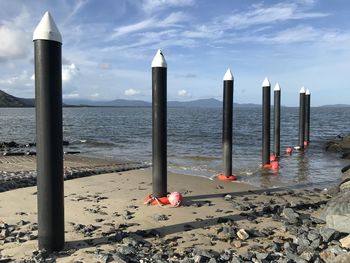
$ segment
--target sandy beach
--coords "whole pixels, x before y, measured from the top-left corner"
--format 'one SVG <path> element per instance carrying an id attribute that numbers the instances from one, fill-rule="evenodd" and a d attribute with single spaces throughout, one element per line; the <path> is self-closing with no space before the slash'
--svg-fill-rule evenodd
<path id="1" fill-rule="evenodd" d="M 327 192 L 321 189 L 311 190 L 289 190 L 283 189 L 263 190 L 238 182 L 226 182 L 191 176 L 176 174 L 168 174 L 168 192 L 179 191 L 185 196 L 182 206 L 177 208 L 169 206 L 146 206 L 143 199 L 152 192 L 150 168 L 121 172 L 104 174 L 65 181 L 65 229 L 66 245 L 63 251 L 49 255 L 37 250 L 37 234 L 36 187 L 28 187 L 0 193 L 0 215 L 2 234 L 7 233 L 7 238 L 0 237 L 0 259 L 22 260 L 22 262 L 35 262 L 30 260 L 46 258 L 60 262 L 142 262 L 179 262 L 213 262 L 240 262 L 245 257 L 249 263 L 257 256 L 261 257 L 258 262 L 270 262 L 274 260 L 287 258 L 288 249 L 285 244 L 292 246 L 301 224 L 314 228 L 323 223 L 313 217 L 330 197 Z M 338 254 L 332 253 L 333 258 Z M 304 257 L 311 256 L 305 253 Z"/>

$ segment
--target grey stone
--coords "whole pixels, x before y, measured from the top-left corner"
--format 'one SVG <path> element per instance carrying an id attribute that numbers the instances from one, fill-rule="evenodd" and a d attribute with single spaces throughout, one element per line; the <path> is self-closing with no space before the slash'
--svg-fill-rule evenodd
<path id="1" fill-rule="evenodd" d="M 211 259 L 205 256 L 200 255 L 196 255 L 194 258 L 194 262 L 197 263 L 206 263 Z"/>
<path id="2" fill-rule="evenodd" d="M 304 251 L 300 256 L 300 257 L 308 262 L 310 262 L 314 256 L 314 253 L 311 251 Z"/>
<path id="3" fill-rule="evenodd" d="M 327 227 L 334 229 L 340 232 L 346 233 L 350 233 L 350 214 L 348 215 L 327 215 L 326 217 Z"/>
<path id="4" fill-rule="evenodd" d="M 339 255 L 334 258 L 331 263 L 349 263 L 350 261 L 350 253 L 344 253 L 346 254 Z"/>
<path id="5" fill-rule="evenodd" d="M 282 212 L 282 216 L 288 221 L 288 223 L 292 224 L 296 224 L 299 220 L 299 214 L 295 212 L 292 208 L 284 208 Z"/>
<path id="6" fill-rule="evenodd" d="M 286 255 L 287 259 L 290 259 L 296 262 L 301 263 L 306 263 L 308 262 L 297 255 L 292 253 L 288 251 L 287 250 Z"/>
<path id="7" fill-rule="evenodd" d="M 321 236 L 315 231 L 310 231 L 307 236 L 308 240 L 313 241 Z"/>
<path id="8" fill-rule="evenodd" d="M 321 235 L 324 242 L 330 242 L 333 238 L 335 236 L 336 232 L 334 229 L 323 227 L 325 228 L 320 228 L 319 231 L 320 235 Z"/>
<path id="9" fill-rule="evenodd" d="M 325 207 L 320 214 L 320 218 L 327 221 L 327 216 L 334 215 L 349 215 L 350 213 L 350 191 L 343 191 L 341 192 L 340 192 L 329 200 L 327 203 Z"/>

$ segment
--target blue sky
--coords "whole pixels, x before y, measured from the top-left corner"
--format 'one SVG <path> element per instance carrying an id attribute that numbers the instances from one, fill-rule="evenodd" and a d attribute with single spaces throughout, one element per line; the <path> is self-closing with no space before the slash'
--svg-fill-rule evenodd
<path id="1" fill-rule="evenodd" d="M 313 105 L 349 103 L 350 93 L 350 13 L 350 2 L 345 0 L 324 1 L 318 0 L 266 1 L 202 0 L 75 0 L 46 1 L 42 0 L 20 1 L 0 0 L 0 89 L 19 97 L 34 97 L 32 33 L 46 10 L 50 11 L 63 37 L 63 98 L 81 98 L 95 100 L 111 100 L 116 98 L 151 100 L 151 62 L 158 48 L 162 49 L 168 64 L 168 100 L 191 100 L 203 98 L 213 98 L 222 99 L 222 78 L 229 66 L 232 70 L 235 80 L 235 102 L 244 103 L 261 103 L 261 85 L 266 75 L 273 86 L 279 81 L 282 91 L 282 105 L 297 106 L 299 89 L 303 86 L 311 90 Z"/>

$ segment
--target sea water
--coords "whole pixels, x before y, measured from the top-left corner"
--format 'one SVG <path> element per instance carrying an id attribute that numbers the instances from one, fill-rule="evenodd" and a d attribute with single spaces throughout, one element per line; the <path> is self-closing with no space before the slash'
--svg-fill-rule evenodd
<path id="1" fill-rule="evenodd" d="M 350 127 L 350 108 L 325 107 L 316 107 L 311 109 L 311 144 L 305 152 L 295 152 L 290 156 L 286 156 L 284 152 L 286 147 L 298 145 L 298 108 L 282 107 L 281 114 L 281 150 L 282 156 L 278 173 L 274 173 L 260 169 L 262 140 L 261 107 L 235 107 L 234 111 L 233 134 L 233 172 L 240 180 L 257 186 L 270 187 L 298 185 L 315 185 L 326 186 L 340 180 L 342 167 L 348 164 L 348 161 L 341 159 L 339 154 L 325 152 L 325 143 L 340 134 L 348 134 Z M 139 161 L 151 164 L 152 156 L 152 108 L 112 108 L 85 107 L 81 108 L 63 108 L 63 131 L 64 139 L 70 142 L 68 150 L 80 150 L 84 155 L 113 159 Z M 198 176 L 210 177 L 222 171 L 222 109 L 216 108 L 168 108 L 168 171 Z M 0 141 L 35 142 L 35 110 L 31 108 L 2 108 L 0 116 Z M 273 141 L 273 130 L 271 130 L 271 144 Z"/>

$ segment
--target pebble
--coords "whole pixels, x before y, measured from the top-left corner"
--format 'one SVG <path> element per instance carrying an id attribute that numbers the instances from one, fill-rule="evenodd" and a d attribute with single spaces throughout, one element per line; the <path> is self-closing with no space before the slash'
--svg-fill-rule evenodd
<path id="1" fill-rule="evenodd" d="M 239 230 L 238 230 L 236 234 L 237 234 L 238 238 L 242 240 L 247 240 L 249 237 L 249 235 L 246 230 L 242 229 L 241 229 Z"/>

